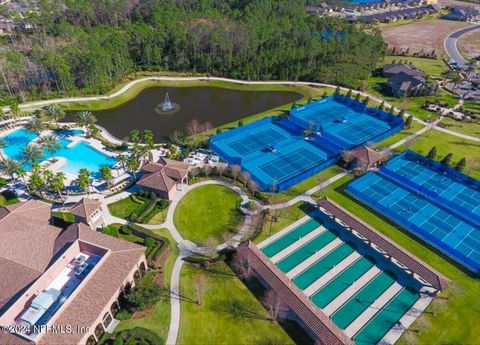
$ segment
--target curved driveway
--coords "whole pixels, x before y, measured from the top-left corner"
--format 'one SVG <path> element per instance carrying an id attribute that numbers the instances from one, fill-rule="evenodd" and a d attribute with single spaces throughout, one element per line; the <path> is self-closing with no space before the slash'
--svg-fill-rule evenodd
<path id="1" fill-rule="evenodd" d="M 450 58 L 459 64 L 462 68 L 466 67 L 468 61 L 461 55 L 457 47 L 457 43 L 459 38 L 465 34 L 472 31 L 476 30 L 480 30 L 480 24 L 472 26 L 458 30 L 452 33 L 445 39 L 444 43 L 444 47 L 446 51 Z"/>

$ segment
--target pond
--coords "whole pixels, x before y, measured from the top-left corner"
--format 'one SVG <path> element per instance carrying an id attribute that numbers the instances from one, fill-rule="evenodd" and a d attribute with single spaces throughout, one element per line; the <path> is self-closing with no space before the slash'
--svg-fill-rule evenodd
<path id="1" fill-rule="evenodd" d="M 186 132 L 187 123 L 193 119 L 197 119 L 200 123 L 211 122 L 215 127 L 253 115 L 300 99 L 302 95 L 296 92 L 284 91 L 251 91 L 235 90 L 217 87 L 151 87 L 143 90 L 134 98 L 115 108 L 93 111 L 99 125 L 104 127 L 113 135 L 121 139 L 125 139 L 133 129 L 143 130 L 151 128 L 157 141 L 163 140 L 176 131 Z M 164 102 L 167 92 L 172 103 L 178 104 L 179 108 L 169 112 L 159 112 L 159 105 Z M 74 120 L 75 111 L 67 113 L 66 121 Z"/>

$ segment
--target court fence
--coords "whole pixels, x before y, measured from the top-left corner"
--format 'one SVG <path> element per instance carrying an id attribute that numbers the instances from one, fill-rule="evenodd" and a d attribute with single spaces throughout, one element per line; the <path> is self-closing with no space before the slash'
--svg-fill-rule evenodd
<path id="1" fill-rule="evenodd" d="M 405 218 L 375 200 L 371 197 L 360 191 L 355 188 L 355 183 L 360 180 L 356 180 L 347 186 L 347 192 L 361 202 L 371 207 L 402 226 L 413 234 L 425 241 L 451 258 L 463 265 L 476 274 L 480 276 L 480 263 L 477 262 L 469 258 L 459 251 L 449 246 L 444 242 L 438 239 Z M 364 176 L 364 177 L 375 173 L 371 172 Z"/>
<path id="2" fill-rule="evenodd" d="M 304 121 L 295 121 L 295 114 L 306 107 L 314 107 L 319 105 L 328 101 L 328 98 L 311 102 L 309 104 L 291 109 L 288 116 L 267 117 L 249 124 L 213 136 L 210 142 L 211 148 L 224 160 L 231 164 L 240 165 L 243 169 L 244 158 L 250 156 L 234 152 L 226 147 L 222 142 L 224 140 L 242 133 L 247 133 L 267 124 L 272 123 L 281 127 L 292 135 L 300 140 L 308 140 L 312 145 L 316 146 L 326 153 L 326 160 L 289 178 L 284 181 L 271 181 L 271 183 L 266 183 L 257 177 L 253 171 L 250 171 L 252 178 L 259 186 L 262 190 L 280 192 L 308 178 L 334 164 L 339 160 L 343 151 L 350 149 L 364 143 L 351 143 L 336 136 L 332 135 L 326 131 L 323 133 L 309 133 L 309 125 Z M 392 115 L 377 109 L 369 108 L 362 103 L 344 96 L 334 96 L 332 100 L 348 105 L 358 112 L 366 113 L 389 124 L 390 129 L 383 132 L 376 136 L 368 139 L 371 142 L 378 142 L 385 139 L 401 130 L 403 126 L 403 120 Z"/>
<path id="3" fill-rule="evenodd" d="M 432 191 L 427 189 L 404 177 L 384 167 L 382 167 L 377 173 L 378 175 L 383 177 L 388 180 L 389 180 L 405 189 L 413 194 L 419 195 L 428 200 L 438 207 L 452 213 L 465 222 L 475 227 L 480 227 L 480 217 L 445 198 Z"/>

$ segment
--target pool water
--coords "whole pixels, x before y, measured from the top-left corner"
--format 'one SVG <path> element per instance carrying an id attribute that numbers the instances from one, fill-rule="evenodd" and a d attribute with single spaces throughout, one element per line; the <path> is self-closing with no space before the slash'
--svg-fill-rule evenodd
<path id="1" fill-rule="evenodd" d="M 99 178 L 99 168 L 103 165 L 112 166 L 116 163 L 116 159 L 108 156 L 100 152 L 85 142 L 79 142 L 71 147 L 67 146 L 72 142 L 63 136 L 84 134 L 82 130 L 67 130 L 54 133 L 59 137 L 59 142 L 61 147 L 55 154 L 56 157 L 62 157 L 67 160 L 66 164 L 61 170 L 68 174 L 76 176 L 81 168 L 85 168 L 89 170 L 95 178 Z M 21 161 L 23 148 L 30 142 L 38 137 L 36 133 L 31 133 L 23 129 L 19 129 L 4 137 L 6 144 L 3 150 L 5 155 L 16 160 Z M 50 158 L 50 154 L 45 152 L 41 160 L 41 162 Z M 27 171 L 31 168 L 28 164 L 21 164 Z"/>

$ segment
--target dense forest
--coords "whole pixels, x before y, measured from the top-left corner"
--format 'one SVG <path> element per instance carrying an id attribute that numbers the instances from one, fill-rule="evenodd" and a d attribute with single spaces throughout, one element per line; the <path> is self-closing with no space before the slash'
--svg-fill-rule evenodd
<path id="1" fill-rule="evenodd" d="M 175 71 L 199 73 L 249 80 L 272 79 L 319 81 L 356 87 L 366 78 L 384 53 L 384 45 L 379 31 L 373 27 L 350 24 L 340 19 L 307 16 L 304 10 L 305 1 L 276 0 L 43 0 L 39 3 L 42 10 L 27 19 L 36 26 L 31 31 L 18 30 L 15 34 L 0 38 L 0 96 L 4 103 L 42 97 L 88 93 L 92 94 L 105 92 L 130 73 L 141 71 Z"/>

